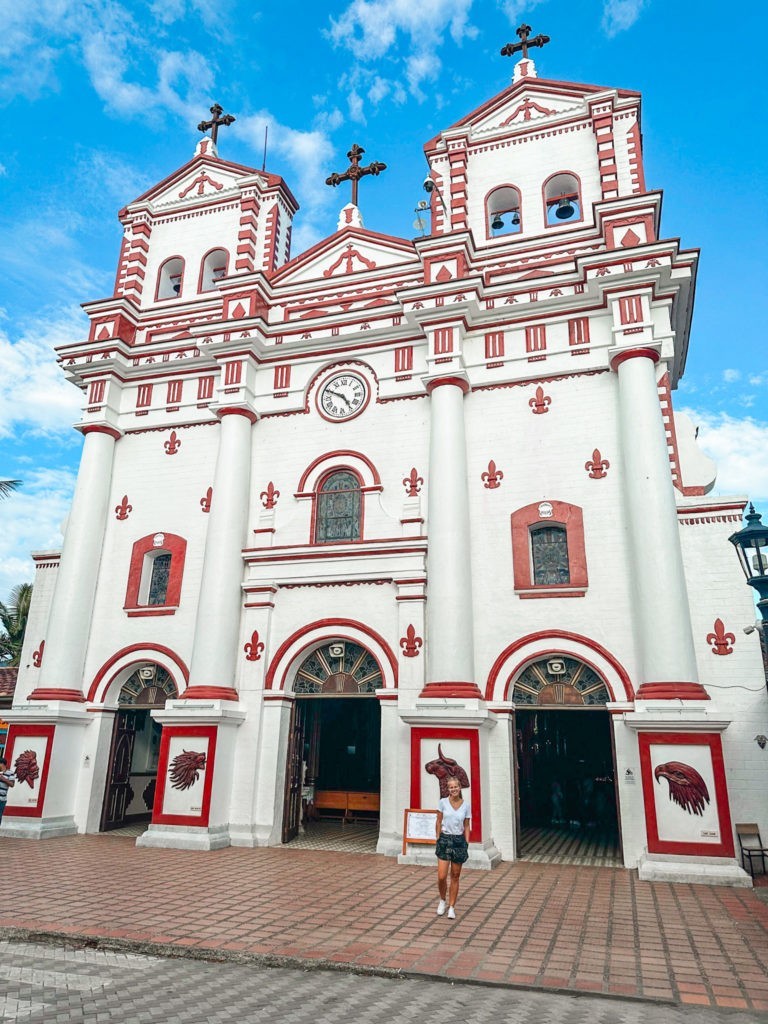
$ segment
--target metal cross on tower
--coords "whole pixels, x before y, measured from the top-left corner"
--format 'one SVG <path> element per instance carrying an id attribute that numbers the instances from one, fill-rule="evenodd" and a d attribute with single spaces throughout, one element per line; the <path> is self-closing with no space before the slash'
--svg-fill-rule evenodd
<path id="1" fill-rule="evenodd" d="M 343 173 L 333 172 L 326 180 L 326 184 L 334 187 L 347 180 L 352 181 L 352 204 L 358 206 L 358 180 L 367 175 L 377 176 L 386 169 L 387 165 L 380 162 L 373 162 L 365 167 L 360 167 L 359 160 L 366 150 L 354 143 L 347 155 L 351 166 Z"/>
<path id="2" fill-rule="evenodd" d="M 215 146 L 217 142 L 218 128 L 221 126 L 229 126 L 236 120 L 234 116 L 229 114 L 223 115 L 223 108 L 217 103 L 210 108 L 212 119 L 208 121 L 201 121 L 198 126 L 198 130 L 204 133 L 210 129 L 211 131 L 211 140 Z"/>
<path id="3" fill-rule="evenodd" d="M 532 30 L 530 25 L 523 24 L 515 31 L 520 39 L 520 43 L 508 43 L 501 49 L 500 54 L 503 56 L 513 56 L 516 52 L 521 51 L 523 59 L 528 59 L 528 49 L 532 47 L 542 47 L 550 41 L 550 37 L 542 34 L 529 38 L 530 34 Z"/>

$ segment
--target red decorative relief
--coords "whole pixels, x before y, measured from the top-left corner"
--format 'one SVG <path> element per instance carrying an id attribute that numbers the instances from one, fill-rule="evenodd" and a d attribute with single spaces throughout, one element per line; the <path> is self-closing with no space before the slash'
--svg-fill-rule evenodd
<path id="1" fill-rule="evenodd" d="M 488 470 L 481 474 L 481 479 L 484 483 L 485 489 L 495 489 L 499 487 L 504 475 L 503 471 L 497 469 L 495 462 L 491 460 L 488 465 Z"/>
<path id="2" fill-rule="evenodd" d="M 529 404 L 534 414 L 543 414 L 549 411 L 548 407 L 552 401 L 551 397 L 545 395 L 542 387 L 538 385 L 534 397 L 529 400 Z"/>
<path id="3" fill-rule="evenodd" d="M 40 668 L 43 660 L 45 645 L 44 639 L 40 644 L 37 650 L 34 651 L 32 657 L 32 663 L 35 668 Z"/>
<path id="4" fill-rule="evenodd" d="M 456 760 L 447 757 L 443 754 L 440 743 L 438 745 L 438 758 L 426 763 L 424 767 L 426 772 L 437 777 L 439 784 L 441 798 L 448 797 L 448 778 L 456 778 L 462 788 L 470 786 L 469 778 L 465 770 L 460 766 Z"/>
<path id="5" fill-rule="evenodd" d="M 127 495 L 124 495 L 122 499 L 121 504 L 115 507 L 115 515 L 117 520 L 120 521 L 126 520 L 133 508 L 128 502 Z"/>
<path id="6" fill-rule="evenodd" d="M 654 772 L 654 777 L 658 783 L 661 778 L 667 778 L 669 785 L 669 796 L 672 801 L 691 814 L 702 815 L 706 805 L 711 801 L 706 784 L 703 778 L 692 766 L 679 762 L 672 761 L 662 765 L 657 766 Z"/>
<path id="7" fill-rule="evenodd" d="M 280 491 L 275 489 L 273 482 L 270 481 L 267 486 L 266 490 L 260 494 L 264 508 L 269 510 L 274 508 L 280 495 Z"/>
<path id="8" fill-rule="evenodd" d="M 723 656 L 732 654 L 735 641 L 735 637 L 733 633 L 725 631 L 724 622 L 718 617 L 714 623 L 714 632 L 709 633 L 706 638 L 706 642 L 711 645 L 713 654 Z"/>
<path id="9" fill-rule="evenodd" d="M 353 263 L 355 259 L 366 269 L 373 269 L 377 266 L 375 262 L 366 258 L 350 243 L 348 243 L 345 250 L 332 265 L 322 272 L 324 277 L 329 277 L 344 264 L 343 273 L 350 274 L 354 272 Z"/>
<path id="10" fill-rule="evenodd" d="M 168 440 L 164 442 L 164 448 L 167 455 L 175 455 L 181 445 L 181 441 L 177 436 L 176 432 L 172 431 Z"/>
<path id="11" fill-rule="evenodd" d="M 600 450 L 596 448 L 592 454 L 592 459 L 586 462 L 584 467 L 588 472 L 590 479 L 600 479 L 605 478 L 607 474 L 607 470 L 610 466 L 610 462 L 602 457 Z"/>
<path id="12" fill-rule="evenodd" d="M 170 765 L 169 775 L 172 788 L 183 791 L 189 789 L 198 781 L 200 772 L 204 770 L 206 765 L 206 752 L 184 751 L 175 757 Z"/>
<path id="13" fill-rule="evenodd" d="M 25 750 L 17 757 L 14 765 L 14 769 L 18 783 L 22 783 L 26 782 L 31 789 L 34 788 L 34 782 L 38 779 L 40 772 L 36 757 L 36 752 L 33 750 Z"/>
<path id="14" fill-rule="evenodd" d="M 402 648 L 403 656 L 409 658 L 418 656 L 419 650 L 423 645 L 423 639 L 417 636 L 413 625 L 409 625 L 406 630 L 406 636 L 400 639 L 400 644 Z"/>
<path id="15" fill-rule="evenodd" d="M 179 198 L 184 199 L 191 192 L 193 188 L 197 187 L 196 195 L 201 196 L 205 193 L 205 186 L 210 185 L 214 190 L 219 191 L 223 188 L 223 185 L 211 178 L 205 172 L 201 172 L 189 185 L 188 187 L 179 193 Z"/>
<path id="16" fill-rule="evenodd" d="M 251 640 L 244 645 L 244 651 L 246 655 L 246 660 L 251 661 L 260 661 L 261 655 L 265 648 L 265 644 L 259 640 L 259 633 L 255 630 L 252 634 Z"/>
<path id="17" fill-rule="evenodd" d="M 209 486 L 204 497 L 200 499 L 200 505 L 203 513 L 210 513 L 212 500 L 212 486 Z"/>
<path id="18" fill-rule="evenodd" d="M 412 468 L 408 477 L 403 479 L 403 483 L 406 488 L 407 497 L 414 497 L 418 495 L 424 482 L 422 477 L 418 476 L 416 468 Z"/>

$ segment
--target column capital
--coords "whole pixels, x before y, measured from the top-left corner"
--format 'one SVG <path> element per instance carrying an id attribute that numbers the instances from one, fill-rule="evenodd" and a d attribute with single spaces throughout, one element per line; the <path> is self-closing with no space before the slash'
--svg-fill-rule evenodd
<path id="1" fill-rule="evenodd" d="M 249 419 L 252 424 L 258 422 L 259 417 L 257 413 L 245 406 L 225 405 L 211 406 L 211 411 L 221 420 L 226 416 L 235 415 L 239 415 Z"/>
<path id="2" fill-rule="evenodd" d="M 429 379 L 425 383 L 427 394 L 430 394 L 437 388 L 444 385 L 450 385 L 459 387 L 465 395 L 471 391 L 471 386 L 465 376 L 457 375 L 446 376 Z"/>
<path id="3" fill-rule="evenodd" d="M 81 423 L 75 425 L 75 429 L 81 432 L 84 436 L 93 433 L 103 433 L 109 435 L 115 440 L 120 440 L 123 435 L 123 431 L 111 425 L 104 423 Z"/>
<path id="4" fill-rule="evenodd" d="M 635 700 L 710 700 L 710 696 L 704 687 L 699 682 L 665 681 L 656 682 L 646 681 L 641 684 L 635 695 Z"/>
<path id="5" fill-rule="evenodd" d="M 649 346 L 638 346 L 640 347 L 613 349 L 609 351 L 609 362 L 612 370 L 617 371 L 620 365 L 627 360 L 637 358 L 642 358 L 651 359 L 655 365 L 660 361 L 660 354 L 657 348 Z"/>

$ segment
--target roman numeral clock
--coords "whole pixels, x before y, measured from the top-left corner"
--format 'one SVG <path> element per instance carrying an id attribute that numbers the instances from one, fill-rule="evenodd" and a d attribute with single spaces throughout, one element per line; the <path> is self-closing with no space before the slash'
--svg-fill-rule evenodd
<path id="1" fill-rule="evenodd" d="M 318 394 L 318 406 L 322 415 L 331 420 L 338 421 L 350 419 L 360 414 L 368 403 L 369 397 L 369 389 L 367 381 L 361 376 L 355 373 L 345 372 L 336 372 L 327 377 L 320 387 Z"/>

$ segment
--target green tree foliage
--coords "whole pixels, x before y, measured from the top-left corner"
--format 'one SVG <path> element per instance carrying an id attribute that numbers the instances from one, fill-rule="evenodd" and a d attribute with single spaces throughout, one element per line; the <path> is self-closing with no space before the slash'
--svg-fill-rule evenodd
<path id="1" fill-rule="evenodd" d="M 11 667 L 19 666 L 23 642 L 28 619 L 33 587 L 31 583 L 22 583 L 13 588 L 7 604 L 0 602 L 0 664 Z"/>
<path id="2" fill-rule="evenodd" d="M 21 485 L 21 481 L 8 479 L 0 479 L 0 500 L 7 497 Z"/>

